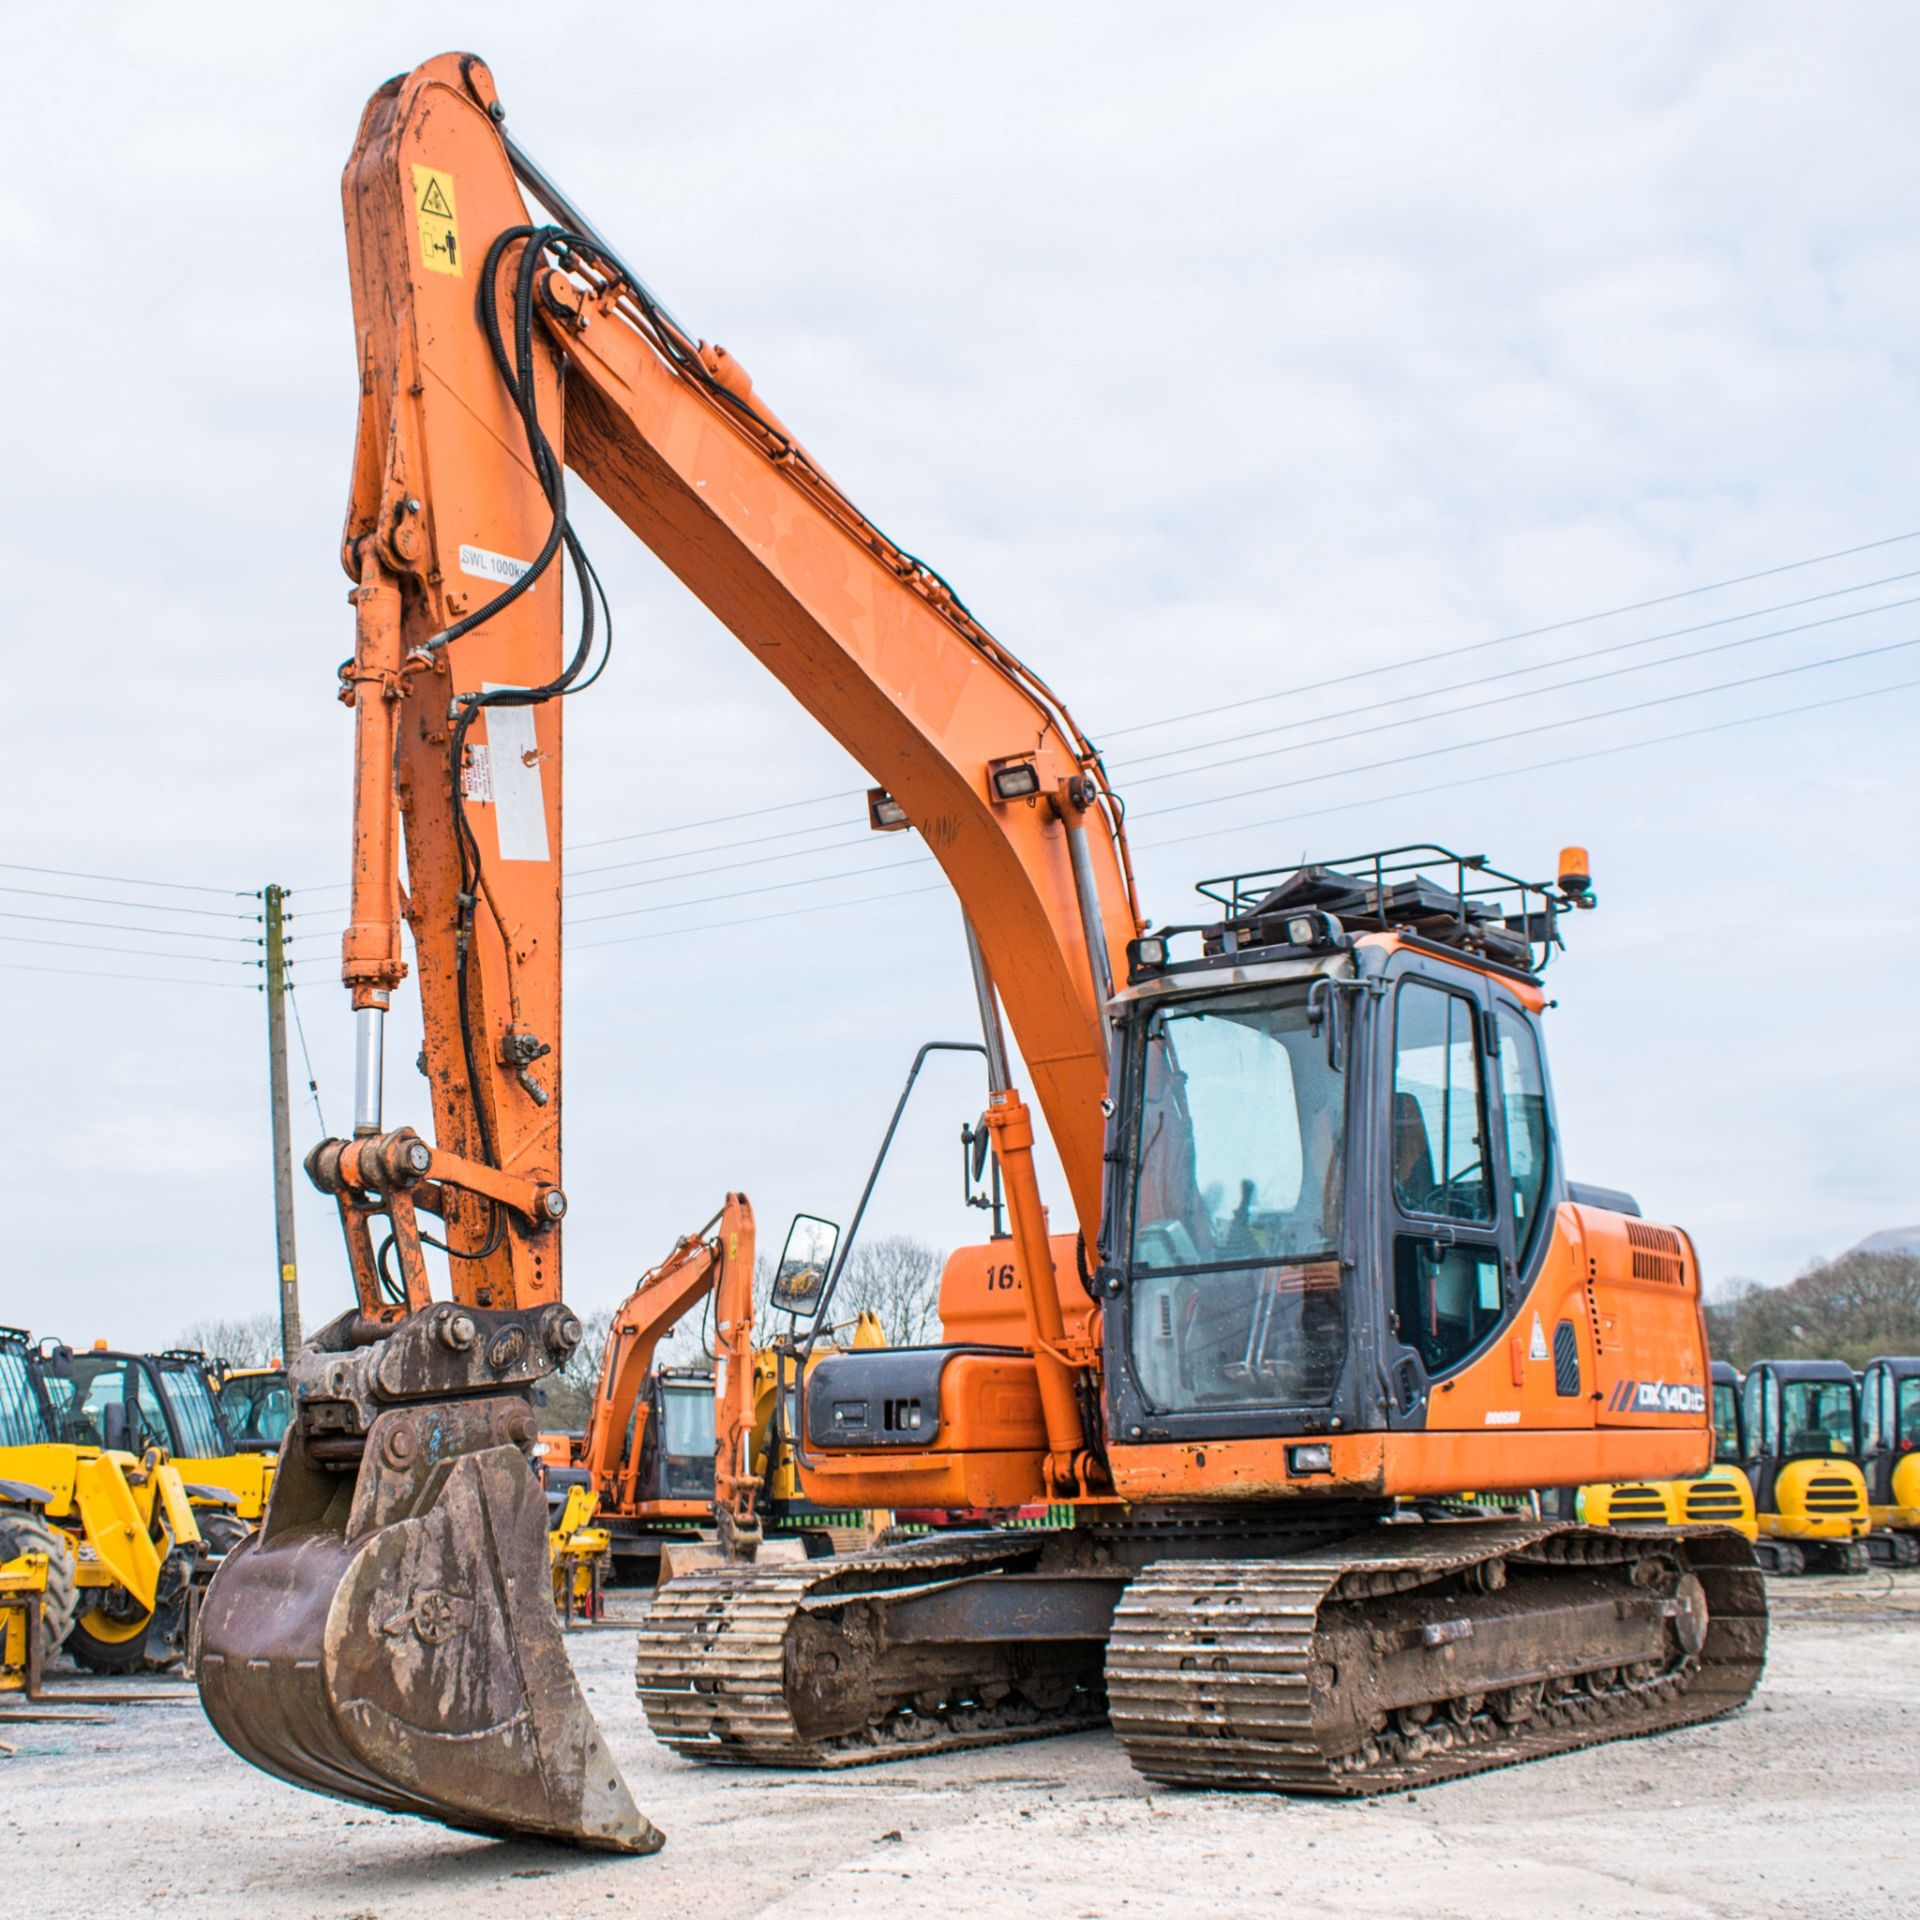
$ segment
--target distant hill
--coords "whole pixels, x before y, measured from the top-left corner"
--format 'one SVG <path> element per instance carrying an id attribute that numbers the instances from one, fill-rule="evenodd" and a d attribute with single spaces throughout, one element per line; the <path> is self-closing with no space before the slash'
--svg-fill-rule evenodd
<path id="1" fill-rule="evenodd" d="M 1920 1225 L 1884 1229 L 1868 1236 L 1847 1251 L 1851 1253 L 1900 1255 L 1910 1257 L 1920 1257 Z"/>

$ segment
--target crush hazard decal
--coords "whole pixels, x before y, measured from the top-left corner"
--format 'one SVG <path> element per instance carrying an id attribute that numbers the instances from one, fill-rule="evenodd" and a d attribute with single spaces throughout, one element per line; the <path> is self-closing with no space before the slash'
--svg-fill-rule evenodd
<path id="1" fill-rule="evenodd" d="M 1614 1413 L 1677 1414 L 1703 1414 L 1707 1408 L 1704 1389 L 1697 1385 L 1656 1381 L 1623 1380 L 1615 1388 L 1607 1403 L 1607 1411 Z"/>
<path id="2" fill-rule="evenodd" d="M 454 182 L 452 174 L 415 163 L 411 168 L 423 266 L 426 270 L 455 277 L 465 277 L 458 231 Z"/>

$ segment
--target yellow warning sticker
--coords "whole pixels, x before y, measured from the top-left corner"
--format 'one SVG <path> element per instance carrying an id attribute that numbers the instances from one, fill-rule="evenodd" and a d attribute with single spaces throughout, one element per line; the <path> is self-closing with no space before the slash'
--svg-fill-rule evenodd
<path id="1" fill-rule="evenodd" d="M 414 163 L 412 172 L 423 267 L 430 271 L 457 277 L 464 277 L 457 224 L 454 181 L 452 174 Z"/>

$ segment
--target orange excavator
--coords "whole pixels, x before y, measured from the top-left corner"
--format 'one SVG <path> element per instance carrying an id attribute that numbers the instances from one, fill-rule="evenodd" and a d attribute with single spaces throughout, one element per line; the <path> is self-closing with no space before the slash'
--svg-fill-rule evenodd
<path id="1" fill-rule="evenodd" d="M 763 1479 L 751 1466 L 755 1406 L 752 1298 L 755 1256 L 755 1221 L 746 1195 L 733 1191 L 712 1221 L 677 1243 L 667 1259 L 645 1274 L 613 1316 L 588 1426 L 571 1448 L 568 1466 L 582 1474 L 597 1497 L 600 1522 L 632 1530 L 716 1522 L 728 1553 L 751 1559 L 762 1534 L 758 1508 Z M 714 1305 L 714 1373 L 677 1387 L 653 1367 L 658 1343 L 686 1314 L 709 1297 Z M 675 1393 L 700 1417 L 712 1406 L 714 1441 L 711 1451 L 670 1446 Z"/>
<path id="2" fill-rule="evenodd" d="M 1193 924 L 1148 929 L 1135 894 L 1119 796 L 1061 700 L 977 620 L 950 585 L 852 506 L 723 350 L 685 328 L 512 138 L 488 68 L 447 54 L 379 89 L 344 176 L 361 401 L 345 544 L 357 629 L 341 687 L 356 724 L 353 895 L 342 965 L 359 1023 L 354 1135 L 316 1148 L 308 1172 L 338 1203 L 359 1298 L 292 1366 L 298 1406 L 264 1528 L 217 1575 L 204 1609 L 200 1686 L 213 1723 L 240 1752 L 304 1786 L 469 1827 L 643 1852 L 655 1846 L 570 1675 L 551 1616 L 529 1394 L 580 1337 L 560 1294 L 560 762 L 563 704 L 604 669 L 604 602 L 567 512 L 567 472 L 578 475 L 871 774 L 871 826 L 919 833 L 962 903 L 988 1076 L 985 1132 L 1006 1197 L 1007 1238 L 949 1263 L 941 1344 L 818 1359 L 792 1431 L 808 1496 L 843 1505 L 1004 1513 L 1042 1502 L 1071 1509 L 1071 1527 L 977 1526 L 821 1562 L 697 1573 L 662 1590 L 640 1641 L 640 1687 L 656 1731 L 698 1758 L 829 1765 L 1043 1733 L 1108 1714 L 1134 1762 L 1156 1779 L 1365 1794 L 1717 1716 L 1749 1696 L 1765 1653 L 1765 1601 L 1747 1542 L 1716 1529 L 1629 1534 L 1526 1519 L 1397 1523 L 1420 1497 L 1696 1474 L 1713 1454 L 1697 1264 L 1686 1235 L 1567 1177 L 1544 1070 L 1540 970 L 1593 889 L 1578 853 L 1539 885 L 1433 848 L 1210 880 Z M 412 929 L 435 1135 L 387 1125 L 380 1098 L 382 1018 L 403 978 L 402 920 Z M 1065 1173 L 1052 1231 L 1008 1027 Z M 821 1315 L 835 1275 L 781 1276 L 776 1303 Z M 433 1298 L 425 1246 L 445 1248 L 453 1297 Z"/>

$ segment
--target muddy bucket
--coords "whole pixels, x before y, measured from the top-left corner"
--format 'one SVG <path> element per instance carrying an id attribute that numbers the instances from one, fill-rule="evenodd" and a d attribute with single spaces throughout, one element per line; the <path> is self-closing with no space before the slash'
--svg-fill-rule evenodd
<path id="1" fill-rule="evenodd" d="M 499 1340 L 499 1321 L 525 1322 L 530 1316 L 435 1308 L 345 1361 L 310 1349 L 294 1364 L 299 1413 L 287 1437 L 263 1529 L 227 1557 L 203 1602 L 197 1676 L 207 1715 L 228 1746 L 269 1773 L 320 1793 L 491 1835 L 538 1837 L 609 1851 L 651 1853 L 663 1837 L 636 1809 L 574 1676 L 553 1611 L 544 1495 L 527 1462 L 536 1424 L 528 1395 L 512 1391 L 458 1398 L 407 1398 L 438 1318 L 457 1312 L 480 1332 L 454 1351 L 484 1370 L 487 1351 L 517 1362 L 529 1342 Z"/>

